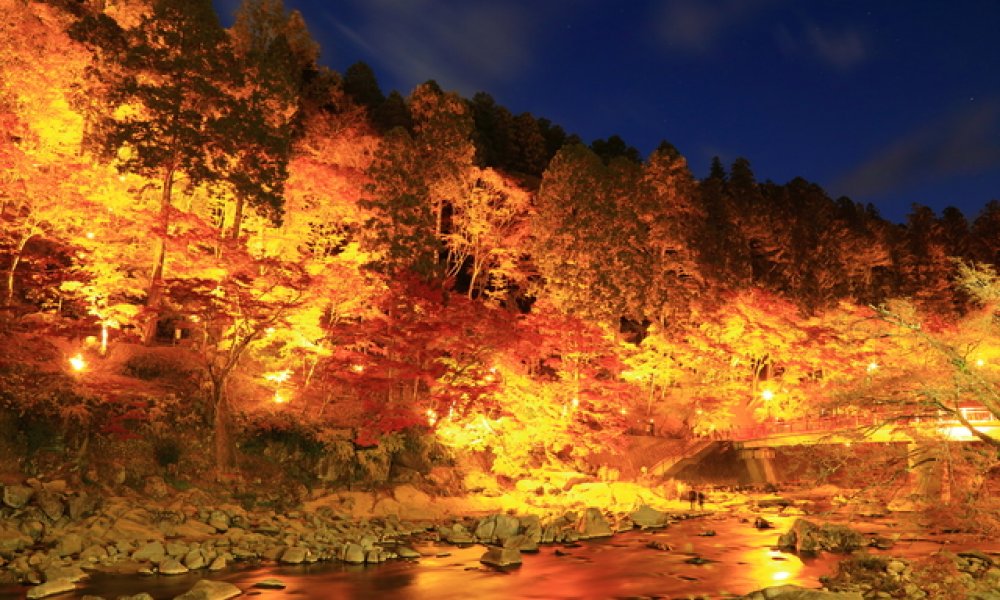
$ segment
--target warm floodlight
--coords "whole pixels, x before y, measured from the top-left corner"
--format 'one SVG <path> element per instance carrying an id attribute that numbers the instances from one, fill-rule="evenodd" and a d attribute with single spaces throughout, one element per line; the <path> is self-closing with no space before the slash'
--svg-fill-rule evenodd
<path id="1" fill-rule="evenodd" d="M 761 392 L 761 398 L 766 401 L 771 401 L 774 397 L 774 393 L 770 389 L 766 389 Z"/>
<path id="2" fill-rule="evenodd" d="M 272 401 L 276 404 L 282 404 L 286 403 L 290 400 L 280 391 L 275 391 Z"/>
<path id="3" fill-rule="evenodd" d="M 74 356 L 69 358 L 69 362 L 72 369 L 77 372 L 83 371 L 86 368 L 87 364 L 82 355 L 79 353 Z"/>
<path id="4" fill-rule="evenodd" d="M 866 369 L 869 373 L 872 372 L 876 371 L 879 367 L 879 363 L 872 361 L 874 362 L 870 362 L 867 366 Z"/>

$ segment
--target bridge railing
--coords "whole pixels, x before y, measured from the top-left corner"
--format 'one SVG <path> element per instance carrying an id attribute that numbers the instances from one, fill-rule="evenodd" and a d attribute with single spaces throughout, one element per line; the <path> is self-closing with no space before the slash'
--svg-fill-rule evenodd
<path id="1" fill-rule="evenodd" d="M 872 411 L 861 414 L 841 415 L 825 415 L 784 421 L 780 420 L 765 421 L 734 431 L 729 438 L 735 441 L 741 441 L 786 435 L 831 432 L 856 429 L 890 423 L 895 426 L 928 423 L 944 425 L 961 425 L 960 419 L 943 411 L 937 413 L 894 415 L 884 411 Z M 959 408 L 966 420 L 973 424 L 981 424 L 995 422 L 999 419 L 985 407 L 974 406 Z"/>

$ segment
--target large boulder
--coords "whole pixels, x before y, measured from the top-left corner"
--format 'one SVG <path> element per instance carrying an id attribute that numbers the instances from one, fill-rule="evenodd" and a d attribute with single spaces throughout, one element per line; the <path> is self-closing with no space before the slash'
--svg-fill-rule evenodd
<path id="1" fill-rule="evenodd" d="M 838 553 L 849 553 L 867 545 L 867 540 L 863 535 L 845 526 L 840 525 L 826 524 L 820 526 L 804 519 L 796 519 L 791 529 L 779 537 L 778 546 L 783 550 L 790 551 L 803 556 L 813 556 L 822 551 L 826 551 Z"/>
<path id="2" fill-rule="evenodd" d="M 164 560 L 166 553 L 164 546 L 158 541 L 154 541 L 146 544 L 133 553 L 131 559 L 138 561 L 148 561 L 154 563 L 158 563 Z"/>
<path id="3" fill-rule="evenodd" d="M 65 579 L 61 579 L 43 583 L 28 590 L 26 598 L 30 600 L 46 597 L 70 591 L 75 590 L 76 586 L 73 582 Z"/>
<path id="4" fill-rule="evenodd" d="M 158 573 L 165 575 L 179 575 L 188 573 L 189 569 L 174 558 L 167 558 L 158 564 Z"/>
<path id="5" fill-rule="evenodd" d="M 21 485 L 9 485 L 4 487 L 2 499 L 4 504 L 12 508 L 22 508 L 30 501 L 35 492 L 33 488 Z"/>
<path id="6" fill-rule="evenodd" d="M 596 508 L 587 508 L 584 513 L 578 525 L 579 539 L 588 539 L 602 537 L 611 537 L 613 534 L 610 524 L 601 511 Z"/>
<path id="7" fill-rule="evenodd" d="M 286 548 L 281 555 L 279 561 L 288 564 L 299 564 L 305 561 L 307 556 L 307 549 L 299 546 Z"/>
<path id="8" fill-rule="evenodd" d="M 480 557 L 480 562 L 487 565 L 500 568 L 518 565 L 522 563 L 520 552 L 517 548 L 509 547 L 500 547 L 492 546 Z"/>
<path id="9" fill-rule="evenodd" d="M 348 543 L 343 547 L 341 559 L 345 562 L 352 564 L 363 564 L 366 560 L 366 554 L 364 548 L 360 544 L 354 543 Z"/>
<path id="10" fill-rule="evenodd" d="M 200 580 L 187 592 L 176 597 L 172 600 L 226 600 L 241 595 L 242 591 L 237 587 L 231 583 L 220 581 Z"/>
<path id="11" fill-rule="evenodd" d="M 634 525 L 643 529 L 652 528 L 660 528 L 665 527 L 668 523 L 669 518 L 667 514 L 661 511 L 655 510 L 647 505 L 643 505 L 631 513 L 630 517 Z"/>
<path id="12" fill-rule="evenodd" d="M 475 537 L 481 541 L 486 542 L 502 542 L 518 533 L 520 522 L 518 518 L 503 514 L 496 514 L 480 520 L 475 530 Z"/>

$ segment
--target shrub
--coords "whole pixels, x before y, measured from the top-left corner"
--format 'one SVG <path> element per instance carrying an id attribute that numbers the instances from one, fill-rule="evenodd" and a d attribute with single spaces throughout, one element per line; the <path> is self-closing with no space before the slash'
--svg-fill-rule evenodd
<path id="1" fill-rule="evenodd" d="M 161 438 L 153 441 L 153 450 L 156 461 L 162 468 L 166 469 L 174 465 L 178 464 L 181 454 L 181 444 L 175 438 Z"/>
<path id="2" fill-rule="evenodd" d="M 158 379 L 168 378 L 175 379 L 185 379 L 191 376 L 191 371 L 181 362 L 174 358 L 154 353 L 144 353 L 130 357 L 125 363 L 124 367 L 125 375 L 148 381 Z"/>

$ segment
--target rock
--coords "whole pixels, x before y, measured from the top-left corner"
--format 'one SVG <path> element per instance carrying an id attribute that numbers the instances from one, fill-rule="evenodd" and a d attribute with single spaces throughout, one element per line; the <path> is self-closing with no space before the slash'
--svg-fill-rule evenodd
<path id="1" fill-rule="evenodd" d="M 864 596 L 859 592 L 835 592 L 809 589 L 791 585 L 784 585 L 765 588 L 742 597 L 747 600 L 864 600 Z"/>
<path id="2" fill-rule="evenodd" d="M 200 550 L 195 549 L 188 552 L 183 559 L 183 563 L 189 570 L 197 570 L 203 568 L 205 565 L 205 559 Z"/>
<path id="3" fill-rule="evenodd" d="M 59 494 L 65 494 L 68 488 L 67 481 L 60 479 L 47 482 L 41 483 L 42 490 Z"/>
<path id="4" fill-rule="evenodd" d="M 220 510 L 216 510 L 211 512 L 208 520 L 208 524 L 220 532 L 227 532 L 231 524 L 230 517 L 224 512 Z"/>
<path id="5" fill-rule="evenodd" d="M 55 581 L 63 579 L 72 582 L 76 582 L 89 577 L 84 571 L 77 566 L 64 566 L 54 565 L 43 570 L 43 576 L 46 581 Z"/>
<path id="6" fill-rule="evenodd" d="M 778 545 L 781 549 L 791 551 L 804 556 L 814 555 L 823 550 L 840 553 L 849 553 L 866 545 L 866 540 L 862 535 L 845 526 L 828 524 L 821 526 L 816 525 L 804 519 L 797 519 L 793 524 L 792 529 L 779 537 Z"/>
<path id="7" fill-rule="evenodd" d="M 771 529 L 774 527 L 772 523 L 762 517 L 759 516 L 755 518 L 753 523 L 754 527 L 758 529 Z"/>
<path id="8" fill-rule="evenodd" d="M 22 521 L 19 528 L 21 532 L 36 541 L 40 540 L 43 536 L 45 534 L 46 528 L 45 524 L 36 519 L 28 519 Z"/>
<path id="9" fill-rule="evenodd" d="M 22 508 L 30 501 L 35 492 L 33 488 L 27 486 L 17 485 L 9 485 L 3 487 L 3 503 L 9 507 L 14 508 Z"/>
<path id="10" fill-rule="evenodd" d="M 793 501 L 777 496 L 759 499 L 755 502 L 759 508 L 785 508 L 793 505 Z"/>
<path id="11" fill-rule="evenodd" d="M 216 528 L 206 523 L 193 519 L 189 519 L 173 527 L 173 535 L 183 539 L 199 541 L 212 537 L 217 533 Z"/>
<path id="12" fill-rule="evenodd" d="M 380 549 L 373 548 L 368 550 L 365 557 L 365 562 L 368 564 L 377 564 L 385 561 Z"/>
<path id="13" fill-rule="evenodd" d="M 96 509 L 98 505 L 98 499 L 85 493 L 82 493 L 78 495 L 70 497 L 67 501 L 69 515 L 72 520 L 79 520 L 93 513 Z"/>
<path id="14" fill-rule="evenodd" d="M 465 527 L 459 523 L 455 523 L 450 527 L 446 527 L 439 531 L 444 540 L 452 544 L 472 544 L 476 541 Z"/>
<path id="15" fill-rule="evenodd" d="M 490 546 L 480 559 L 481 563 L 495 567 L 507 567 L 521 564 L 521 560 L 520 551 L 516 548 Z"/>
<path id="16" fill-rule="evenodd" d="M 28 590 L 25 598 L 30 599 L 42 598 L 66 592 L 76 590 L 75 584 L 68 580 L 55 580 L 38 585 Z"/>
<path id="17" fill-rule="evenodd" d="M 516 548 L 522 552 L 534 553 L 539 551 L 538 542 L 525 534 L 518 534 L 505 539 L 503 542 L 504 547 Z"/>
<path id="18" fill-rule="evenodd" d="M 190 570 L 174 558 L 167 558 L 158 564 L 158 573 L 165 575 L 178 575 L 188 573 Z"/>
<path id="19" fill-rule="evenodd" d="M 200 580 L 187 592 L 176 597 L 172 600 L 226 600 L 241 595 L 242 591 L 234 585 L 227 582 L 206 580 Z"/>
<path id="20" fill-rule="evenodd" d="M 55 549 L 55 552 L 58 556 L 63 557 L 79 554 L 83 549 L 83 538 L 78 534 L 74 533 L 70 533 L 60 537 Z"/>
<path id="21" fill-rule="evenodd" d="M 647 543 L 646 547 L 653 549 L 664 551 L 671 551 L 672 547 L 668 543 L 654 540 Z"/>
<path id="22" fill-rule="evenodd" d="M 520 522 L 516 517 L 503 514 L 497 514 L 485 518 L 480 521 L 475 530 L 475 537 L 484 542 L 501 542 L 518 533 Z"/>
<path id="23" fill-rule="evenodd" d="M 613 533 L 609 523 L 599 509 L 595 508 L 588 508 L 584 513 L 580 523 L 577 529 L 580 539 L 588 539 L 600 537 L 611 537 Z"/>
<path id="24" fill-rule="evenodd" d="M 52 521 L 56 521 L 65 514 L 66 507 L 59 495 L 53 492 L 43 491 L 36 495 L 36 503 L 45 515 Z"/>
<path id="25" fill-rule="evenodd" d="M 223 556 L 217 556 L 208 566 L 209 571 L 218 571 L 222 570 L 226 568 L 227 564 L 226 558 Z"/>
<path id="26" fill-rule="evenodd" d="M 283 589 L 287 586 L 283 582 L 277 579 L 273 578 L 262 580 L 254 583 L 252 587 L 262 589 Z"/>
<path id="27" fill-rule="evenodd" d="M 361 564 L 365 562 L 365 550 L 360 544 L 354 543 L 347 543 L 343 549 L 341 559 L 345 562 L 352 564 Z"/>
<path id="28" fill-rule="evenodd" d="M 151 595 L 145 592 L 142 592 L 137 594 L 128 596 L 121 596 L 116 599 L 118 600 L 155 600 Z"/>
<path id="29" fill-rule="evenodd" d="M 155 564 L 164 560 L 166 553 L 164 546 L 158 541 L 148 543 L 141 547 L 132 554 L 131 559 L 138 561 L 148 561 Z"/>
<path id="30" fill-rule="evenodd" d="M 300 564 L 306 560 L 307 552 L 306 548 L 299 546 L 286 548 L 281 554 L 279 560 L 280 562 L 288 564 Z"/>
<path id="31" fill-rule="evenodd" d="M 408 546 L 399 546 L 395 549 L 399 557 L 405 559 L 413 559 L 420 558 L 421 554 L 412 548 Z"/>
<path id="32" fill-rule="evenodd" d="M 33 543 L 32 539 L 13 528 L 13 526 L 0 523 L 0 557 L 9 559 L 14 557 L 14 555 Z"/>
<path id="33" fill-rule="evenodd" d="M 108 558 L 109 556 L 108 550 L 104 546 L 97 544 L 86 547 L 79 555 L 80 560 L 86 563 L 96 563 Z"/>
<path id="34" fill-rule="evenodd" d="M 668 521 L 668 514 L 654 509 L 646 505 L 641 505 L 638 509 L 631 513 L 630 517 L 633 523 L 641 529 L 666 527 Z"/>

